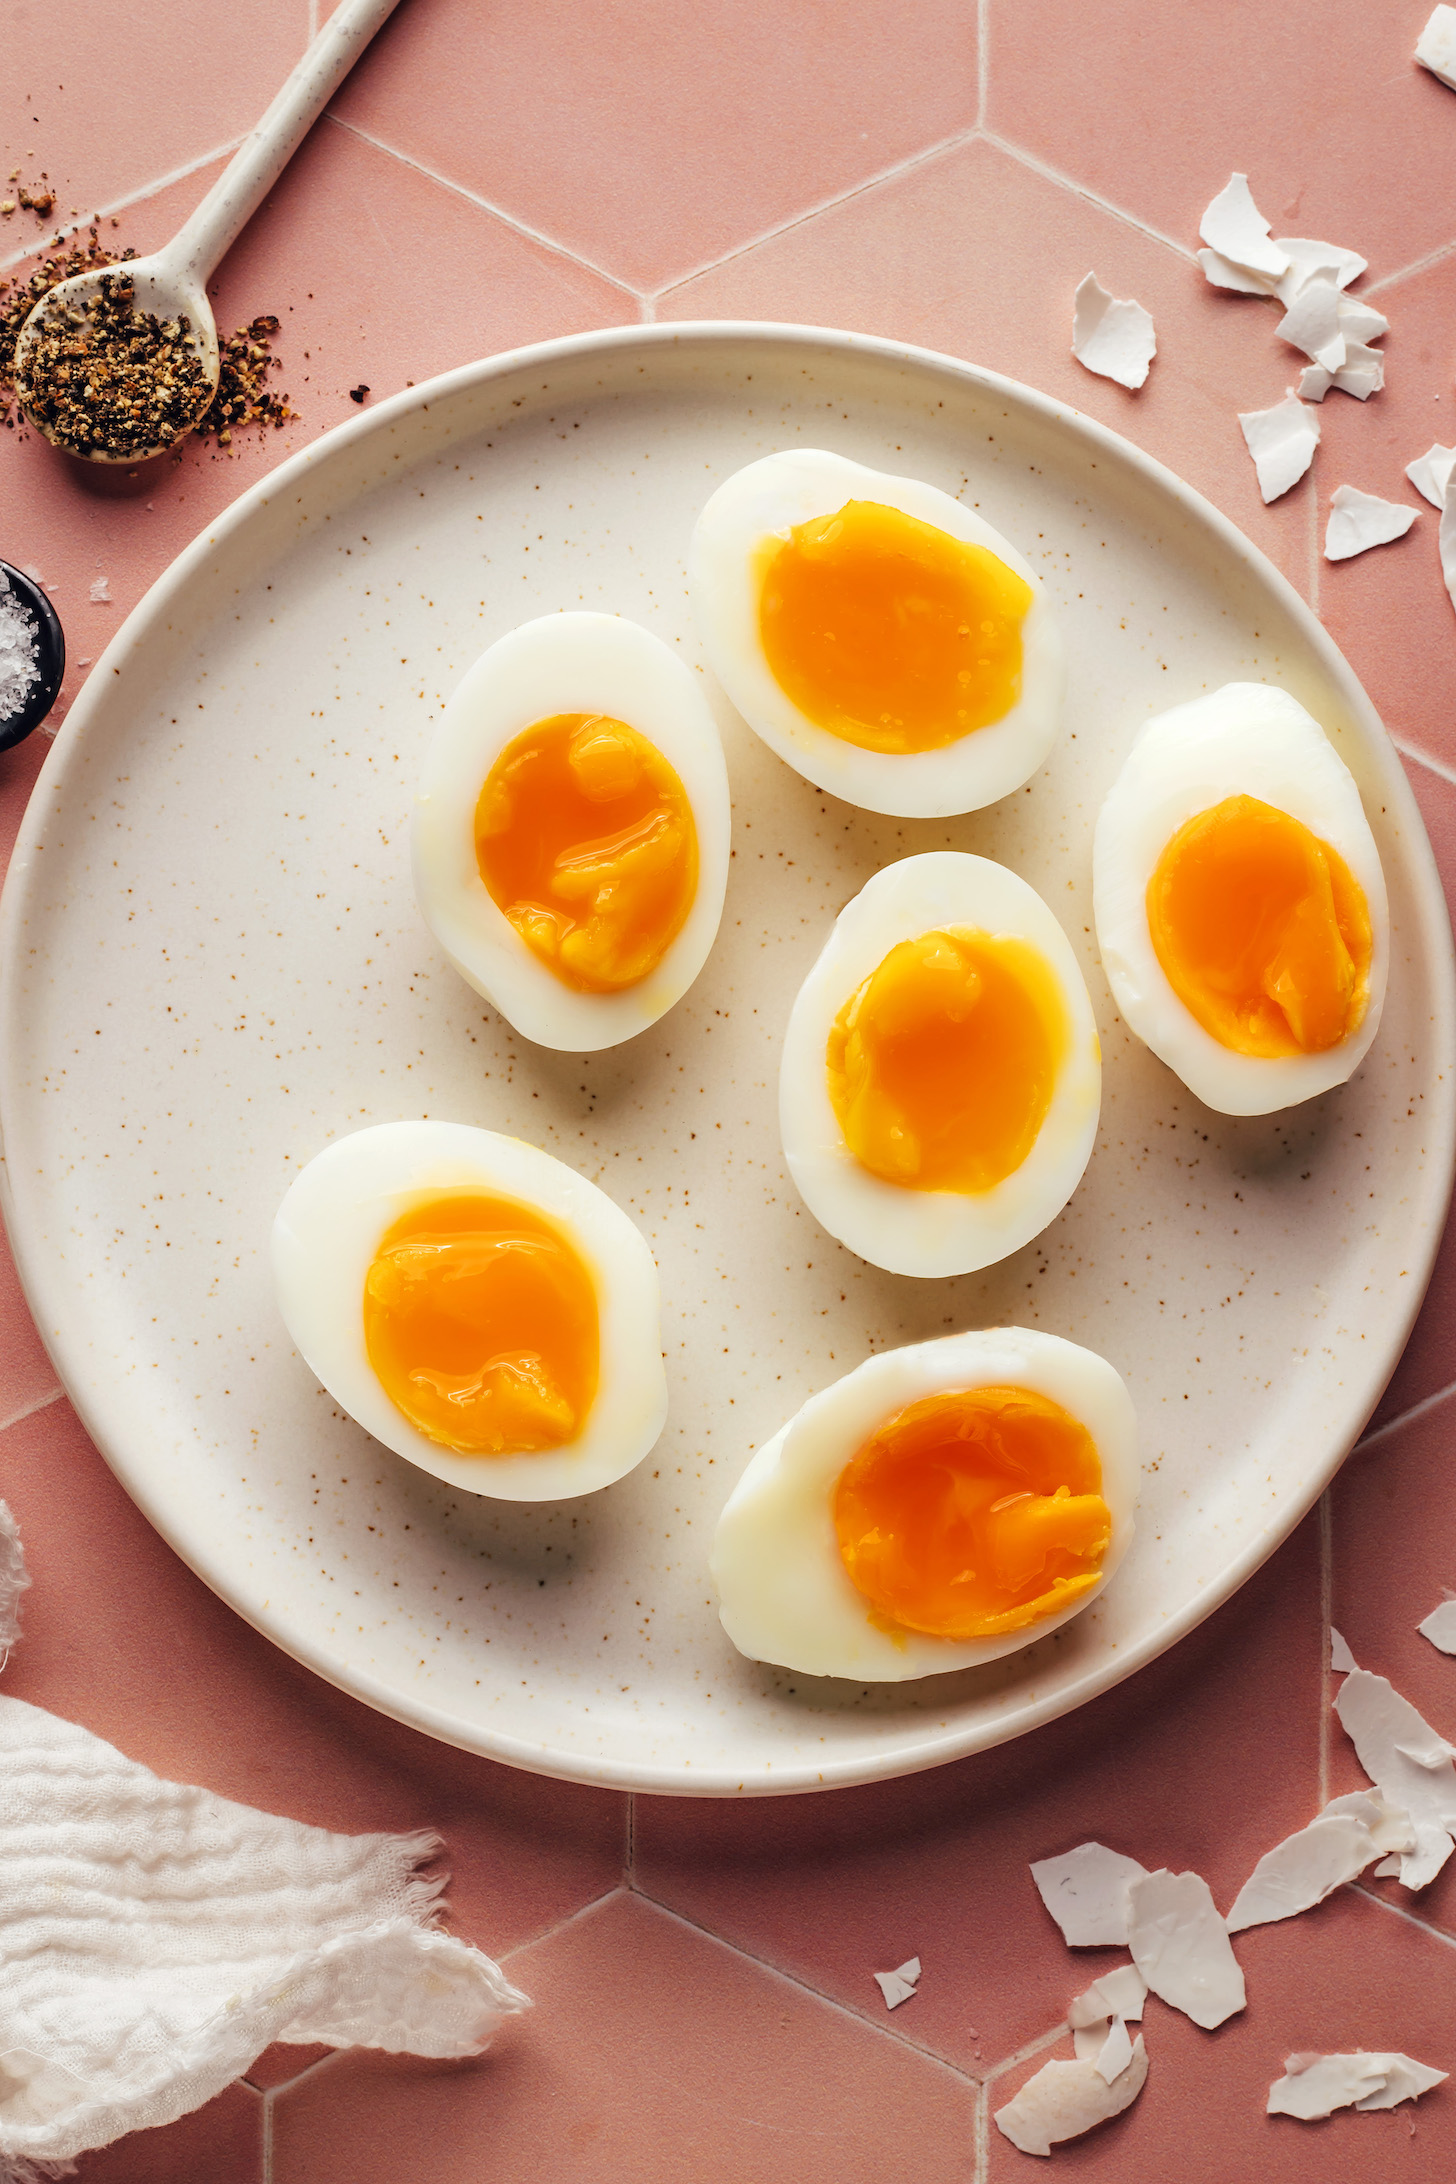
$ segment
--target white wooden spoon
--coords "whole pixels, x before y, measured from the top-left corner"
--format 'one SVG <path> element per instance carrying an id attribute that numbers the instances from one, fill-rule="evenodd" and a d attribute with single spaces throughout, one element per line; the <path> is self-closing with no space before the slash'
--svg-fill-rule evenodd
<path id="1" fill-rule="evenodd" d="M 115 453 L 101 449 L 78 450 L 49 431 L 40 416 L 30 420 L 59 446 L 97 462 L 134 464 L 164 451 L 196 426 L 217 391 L 220 367 L 216 322 L 205 288 L 215 268 L 283 170 L 321 110 L 395 6 L 398 0 L 342 0 L 255 128 L 173 241 L 160 251 L 118 265 L 88 270 L 57 285 L 32 310 L 17 339 L 15 372 L 22 385 L 32 381 L 31 363 L 37 334 L 51 313 L 84 312 L 101 296 L 103 282 L 123 278 L 135 288 L 134 309 L 164 321 L 188 320 L 189 344 L 203 367 L 204 386 L 193 409 L 161 441 Z"/>

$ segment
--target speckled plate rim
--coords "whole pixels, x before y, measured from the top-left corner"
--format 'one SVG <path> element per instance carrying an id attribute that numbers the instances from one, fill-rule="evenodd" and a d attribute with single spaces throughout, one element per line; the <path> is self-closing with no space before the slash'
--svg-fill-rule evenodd
<path id="1" fill-rule="evenodd" d="M 90 1436 L 132 1499 L 175 1553 L 227 1604 L 290 1656 L 374 1709 L 445 1742 L 531 1772 L 619 1790 L 695 1796 L 782 1795 L 895 1778 L 1003 1743 L 1076 1709 L 1151 1662 L 1202 1622 L 1247 1581 L 1307 1514 L 1358 1439 L 1403 1350 L 1431 1276 L 1444 1222 L 1431 1215 L 1396 1332 L 1351 1387 L 1345 1431 L 1334 1435 L 1274 1524 L 1231 1559 L 1218 1581 L 1202 1587 L 1143 1641 L 996 1717 L 920 1730 L 865 1756 L 819 1765 L 804 1759 L 749 1782 L 728 1769 L 681 1769 L 572 1753 L 496 1733 L 402 1692 L 291 1628 L 287 1612 L 246 1605 L 204 1542 L 188 1535 L 149 1484 L 144 1457 L 86 1392 L 84 1314 L 45 1250 L 42 1220 L 17 1189 L 5 1153 L 5 1119 L 19 1095 L 11 1058 L 24 1050 L 22 960 L 32 867 L 52 810 L 80 774 L 86 737 L 102 719 L 113 687 L 127 665 L 167 631 L 168 618 L 214 550 L 318 466 L 424 412 L 442 398 L 526 371 L 639 351 L 645 372 L 662 350 L 818 349 L 826 357 L 862 357 L 976 389 L 1065 432 L 1162 495 L 1286 613 L 1341 694 L 1407 837 L 1408 876 L 1433 985 L 1427 1094 L 1432 1174 L 1441 1180 L 1441 1211 L 1449 1204 L 1456 1153 L 1456 961 L 1444 892 L 1413 792 L 1377 710 L 1323 625 L 1281 572 L 1220 511 L 1163 464 L 1071 406 L 1001 375 L 939 352 L 866 334 L 787 323 L 721 320 L 616 327 L 510 350 L 436 377 L 335 428 L 247 490 L 184 550 L 142 598 L 107 646 L 52 744 L 20 829 L 0 904 L 0 1202 L 22 1284 L 63 1386 Z"/>

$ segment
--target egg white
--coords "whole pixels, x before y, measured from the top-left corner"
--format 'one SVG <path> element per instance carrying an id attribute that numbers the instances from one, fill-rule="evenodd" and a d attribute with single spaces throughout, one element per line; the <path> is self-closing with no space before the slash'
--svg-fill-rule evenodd
<path id="1" fill-rule="evenodd" d="M 1051 1223 L 1075 1191 L 1092 1153 L 1100 1107 L 1100 1052 L 1089 996 L 1072 948 L 1051 910 L 1024 880 L 991 860 L 956 852 L 935 852 L 903 860 L 878 872 L 843 910 L 798 995 L 787 1027 L 780 1071 L 780 1123 L 786 1159 L 799 1193 L 822 1226 L 859 1256 L 893 1273 L 930 1277 L 958 1275 L 995 1263 L 1029 1242 Z M 978 1193 L 914 1190 L 885 1181 L 860 1165 L 843 1137 L 829 1093 L 825 1054 L 831 1030 L 844 1004 L 898 942 L 944 928 L 965 928 L 1024 939 L 1039 951 L 1054 975 L 1068 1015 L 1068 1047 L 1043 1127 L 1023 1164 L 991 1189 Z"/>
<path id="2" fill-rule="evenodd" d="M 1137 1423 L 1130 1395 L 1117 1371 L 1098 1354 L 1050 1334 L 1015 1327 L 962 1333 L 878 1354 L 814 1397 L 750 1460 L 719 1519 L 709 1559 L 724 1629 L 740 1653 L 807 1674 L 889 1682 L 972 1666 L 1024 1649 L 1084 1610 L 1106 1586 L 1131 1543 L 1138 1486 Z M 1022 1387 L 1054 1400 L 1087 1428 L 1098 1448 L 1113 1531 L 1097 1584 L 1066 1608 L 1025 1630 L 966 1641 L 883 1629 L 845 1571 L 833 1520 L 833 1496 L 840 1473 L 868 1438 L 901 1408 L 938 1392 L 999 1385 Z"/>
<path id="3" fill-rule="evenodd" d="M 1383 872 L 1357 786 L 1316 720 L 1287 691 L 1263 684 L 1234 683 L 1150 719 L 1141 731 L 1099 815 L 1094 835 L 1093 900 L 1098 944 L 1115 1000 L 1130 1029 L 1212 1110 L 1233 1115 L 1265 1114 L 1293 1106 L 1347 1080 L 1367 1054 L 1379 1028 L 1389 967 L 1389 912 Z M 1225 1049 L 1188 1011 L 1159 964 L 1148 925 L 1146 891 L 1162 852 L 1183 823 L 1226 799 L 1244 793 L 1290 814 L 1338 852 L 1365 894 L 1373 934 L 1366 1014 L 1353 1034 L 1325 1052 L 1287 1057 L 1255 1057 Z"/>
<path id="4" fill-rule="evenodd" d="M 1019 788 L 1045 761 L 1058 731 L 1065 688 L 1064 651 L 1054 615 L 1029 564 L 999 532 L 959 501 L 921 480 L 890 475 L 829 452 L 799 448 L 764 457 L 731 476 L 703 507 L 692 537 L 688 567 L 695 614 L 713 672 L 744 719 L 779 756 L 815 785 L 858 807 L 890 815 L 936 817 L 977 810 Z M 860 749 L 808 719 L 784 692 L 768 664 L 759 633 L 760 586 L 754 562 L 764 539 L 839 509 L 851 498 L 893 507 L 966 543 L 987 547 L 1032 587 L 1033 600 L 1023 623 L 1022 697 L 1003 718 L 937 750 L 897 755 Z"/>
<path id="5" fill-rule="evenodd" d="M 554 1157 L 519 1140 L 470 1126 L 429 1119 L 378 1124 L 334 1141 L 306 1165 L 289 1188 L 272 1227 L 272 1263 L 278 1303 L 290 1335 L 313 1374 L 350 1415 L 386 1447 L 453 1486 L 494 1499 L 532 1502 L 565 1499 L 604 1487 L 634 1469 L 658 1439 L 666 1418 L 667 1392 L 659 1332 L 659 1280 L 650 1248 L 628 1217 L 603 1191 Z M 434 1442 L 400 1413 L 371 1368 L 365 1342 L 363 1306 L 366 1276 L 382 1236 L 422 1194 L 474 1190 L 503 1194 L 532 1206 L 565 1228 L 593 1278 L 599 1308 L 600 1367 L 598 1391 L 581 1434 L 559 1449 L 513 1455 L 467 1457 Z"/>
<path id="6" fill-rule="evenodd" d="M 728 782 L 720 740 L 699 679 L 665 643 L 638 624 L 599 612 L 550 615 L 519 627 L 493 644 L 470 669 L 446 706 L 428 752 L 412 813 L 411 855 L 415 892 L 421 912 L 454 968 L 524 1036 L 541 1046 L 572 1052 L 594 1051 L 617 1044 L 654 1024 L 689 989 L 711 950 L 721 916 L 728 869 L 731 823 Z M 654 970 L 635 986 L 610 994 L 579 992 L 564 984 L 527 946 L 483 884 L 476 857 L 474 823 L 477 801 L 491 768 L 510 741 L 543 719 L 572 712 L 616 717 L 652 742 L 676 771 L 692 809 L 698 838 L 698 890 L 686 921 Z"/>

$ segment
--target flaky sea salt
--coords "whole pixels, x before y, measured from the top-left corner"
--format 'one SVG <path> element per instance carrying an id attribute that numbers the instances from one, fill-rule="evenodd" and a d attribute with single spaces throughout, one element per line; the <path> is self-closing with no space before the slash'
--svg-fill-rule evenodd
<path id="1" fill-rule="evenodd" d="M 0 572 L 0 724 L 15 718 L 30 699 L 40 678 L 40 631 L 35 615 L 12 589 L 4 575 Z"/>
<path id="2" fill-rule="evenodd" d="M 112 604 L 109 586 L 109 577 L 104 575 L 95 579 L 90 586 L 89 597 L 93 603 Z"/>

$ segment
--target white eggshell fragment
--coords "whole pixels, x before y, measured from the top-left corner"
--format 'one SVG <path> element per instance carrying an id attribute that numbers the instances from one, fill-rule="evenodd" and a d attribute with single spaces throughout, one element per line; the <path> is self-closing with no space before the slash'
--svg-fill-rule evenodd
<path id="1" fill-rule="evenodd" d="M 1425 453 L 1406 466 L 1406 475 L 1428 502 L 1439 510 L 1444 508 L 1452 469 L 1456 464 L 1456 449 L 1434 442 Z"/>
<path id="2" fill-rule="evenodd" d="M 688 567 L 695 614 L 712 671 L 744 719 L 780 758 L 821 789 L 867 810 L 899 816 L 942 817 L 982 808 L 1020 787 L 1046 761 L 1059 729 L 1066 686 L 1062 636 L 1036 573 L 1013 545 L 971 508 L 925 481 L 887 474 L 828 451 L 795 448 L 765 457 L 728 477 L 704 506 L 692 535 Z M 765 543 L 808 521 L 836 512 L 852 499 L 893 507 L 968 544 L 986 547 L 1032 588 L 1033 600 L 1023 622 L 1021 695 L 1004 717 L 939 748 L 901 755 L 859 748 L 809 719 L 783 690 L 768 664 L 760 636 L 760 559 Z"/>
<path id="3" fill-rule="evenodd" d="M 1205 2029 L 1212 2029 L 1246 2006 L 1244 1978 L 1206 1882 L 1199 1875 L 1162 1869 L 1133 1880 L 1129 1889 L 1128 1943 L 1136 1966 L 1151 1991 Z"/>
<path id="4" fill-rule="evenodd" d="M 1012 2101 L 993 2113 L 995 2123 L 1007 2139 L 1025 2154 L 1049 2156 L 1053 2145 L 1079 2136 L 1124 2111 L 1137 2098 L 1146 2080 L 1148 2063 L 1142 2036 L 1133 2045 L 1129 2062 L 1110 2085 L 1093 2060 L 1051 2060 L 1023 2085 Z"/>
<path id="5" fill-rule="evenodd" d="M 1287 253 L 1276 243 L 1270 241 L 1270 223 L 1263 218 L 1253 200 L 1246 174 L 1234 173 L 1223 190 L 1207 206 L 1198 231 L 1203 242 L 1232 263 L 1277 281 L 1290 267 Z"/>
<path id="6" fill-rule="evenodd" d="M 1449 87 L 1456 88 L 1456 8 L 1443 4 L 1435 7 L 1422 30 L 1414 51 L 1415 60 Z"/>
<path id="7" fill-rule="evenodd" d="M 1403 536 L 1417 520 L 1417 511 L 1402 504 L 1396 504 L 1344 484 L 1332 493 L 1324 546 L 1324 557 L 1332 562 L 1346 559 Z"/>
<path id="8" fill-rule="evenodd" d="M 1065 1854 L 1031 1863 L 1030 1871 L 1047 1910 L 1060 1928 L 1068 1947 L 1126 1946 L 1128 1941 L 1129 1891 L 1132 1881 L 1146 1877 L 1145 1869 L 1136 1861 L 1095 1842 L 1088 1842 Z"/>
<path id="9" fill-rule="evenodd" d="M 1061 1338 L 1026 1329 L 1003 1328 L 952 1335 L 876 1355 L 814 1397 L 751 1459 L 721 1514 L 709 1557 L 724 1629 L 741 1654 L 801 1672 L 871 1682 L 898 1682 L 994 1660 L 1032 1645 L 1095 1601 L 1119 1566 L 1133 1536 L 1137 1486 L 1136 1419 L 1126 1386 L 1108 1361 Z M 1084 1424 L 1098 1448 L 1112 1531 L 1097 1583 L 1066 1608 L 1015 1632 L 962 1640 L 887 1627 L 849 1578 L 840 1553 L 833 1512 L 834 1491 L 844 1467 L 878 1428 L 908 1405 L 938 1392 L 994 1386 L 1017 1386 L 1047 1396 Z"/>
<path id="10" fill-rule="evenodd" d="M 1357 1665 L 1348 1644 L 1338 1630 L 1331 1626 L 1330 1633 L 1330 1672 L 1342 1674 L 1352 1671 Z"/>
<path id="11" fill-rule="evenodd" d="M 1098 375 L 1108 377 L 1134 391 L 1144 384 L 1157 349 L 1152 315 L 1137 301 L 1115 299 L 1100 286 L 1095 273 L 1087 273 L 1075 294 L 1072 353 L 1086 368 Z"/>
<path id="12" fill-rule="evenodd" d="M 1438 1650 L 1449 1655 L 1456 1655 L 1456 1599 L 1447 1599 L 1436 1606 L 1416 1627 Z"/>
<path id="13" fill-rule="evenodd" d="M 1368 261 L 1357 252 L 1315 239 L 1279 237 L 1275 241 L 1275 248 L 1287 257 L 1287 270 L 1274 282 L 1273 292 L 1288 310 L 1304 286 L 1312 279 L 1327 273 L 1342 291 L 1368 269 Z"/>
<path id="14" fill-rule="evenodd" d="M 429 748 L 412 811 L 411 856 L 415 890 L 422 914 L 454 968 L 527 1038 L 541 1046 L 569 1052 L 595 1051 L 618 1044 L 654 1024 L 689 989 L 709 954 L 720 923 L 730 853 L 730 798 L 721 742 L 699 679 L 663 641 L 638 624 L 601 612 L 571 612 L 542 617 L 501 637 L 470 668 L 445 708 Z M 698 843 L 698 888 L 688 917 L 655 968 L 636 985 L 614 993 L 583 992 L 566 985 L 528 946 L 489 894 L 477 864 L 474 821 L 479 794 L 495 762 L 513 739 L 544 719 L 575 713 L 617 718 L 655 745 L 680 779 L 693 813 Z"/>
<path id="15" fill-rule="evenodd" d="M 565 1499 L 608 1485 L 635 1467 L 659 1438 L 667 1413 L 667 1392 L 659 1332 L 659 1281 L 651 1250 L 631 1220 L 602 1190 L 557 1159 L 517 1139 L 436 1119 L 378 1124 L 333 1141 L 298 1174 L 282 1202 L 272 1232 L 272 1264 L 278 1302 L 290 1335 L 309 1369 L 353 1418 L 386 1447 L 454 1487 L 501 1501 L 541 1502 Z M 564 1228 L 592 1276 L 599 1307 L 600 1360 L 597 1394 L 578 1438 L 556 1449 L 510 1455 L 462 1455 L 428 1438 L 397 1408 L 376 1376 L 366 1350 L 363 1310 L 366 1277 L 383 1234 L 422 1197 L 474 1191 L 506 1196 L 529 1205 Z"/>
<path id="16" fill-rule="evenodd" d="M 1439 553 L 1443 577 L 1449 597 L 1456 607 L 1456 495 L 1448 494 L 1442 509 L 1439 533 Z"/>
<path id="17" fill-rule="evenodd" d="M 1141 731 L 1098 817 L 1094 838 L 1094 914 L 1100 950 L 1117 1005 L 1130 1027 L 1208 1107 L 1227 1114 L 1264 1114 L 1297 1104 L 1347 1080 L 1365 1057 L 1378 1031 L 1389 963 L 1389 917 L 1383 872 L 1357 787 L 1320 726 L 1288 692 L 1265 684 L 1235 683 L 1152 718 Z M 1368 998 L 1362 1021 L 1346 1039 L 1326 1051 L 1271 1058 L 1247 1055 L 1222 1046 L 1183 1005 L 1159 963 L 1147 921 L 1146 891 L 1165 846 L 1187 820 L 1241 793 L 1289 813 L 1337 851 L 1365 894 L 1373 933 Z"/>
<path id="18" fill-rule="evenodd" d="M 1306 403 L 1290 392 L 1284 401 L 1263 411 L 1239 414 L 1238 420 L 1254 463 L 1262 498 L 1267 505 L 1284 494 L 1307 473 L 1320 439 L 1319 421 Z"/>
<path id="19" fill-rule="evenodd" d="M 1205 247 L 1195 252 L 1208 284 L 1234 293 L 1266 297 L 1276 294 L 1277 284 L 1273 277 L 1254 272 L 1225 257 L 1219 252 Z"/>
<path id="20" fill-rule="evenodd" d="M 1405 1886 L 1416 1890 L 1429 1884 L 1451 1856 L 1456 1825 L 1456 1771 L 1443 1743 L 1412 1704 L 1395 1691 L 1387 1679 L 1357 1668 L 1347 1674 L 1334 1701 L 1336 1713 L 1352 1742 L 1361 1765 L 1387 1803 L 1411 1815 L 1417 1846 L 1401 1858 L 1400 1877 Z M 1430 1758 L 1415 1758 L 1412 1752 L 1427 1752 Z"/>
<path id="21" fill-rule="evenodd" d="M 1399 2053 L 1360 2052 L 1291 2056 L 1286 2063 L 1286 2074 L 1271 2085 L 1266 2104 L 1266 2113 L 1287 2115 L 1302 2120 L 1319 2120 L 1346 2106 L 1365 2111 L 1390 2108 L 1417 2097 L 1445 2080 L 1448 2074 Z"/>
<path id="22" fill-rule="evenodd" d="M 1069 2010 L 1069 2022 L 1074 2028 L 1115 2017 L 1134 2022 L 1141 2018 L 1148 1988 L 1135 1964 L 1128 1963 L 1100 1976 L 1081 1996 L 1075 1998 Z M 1144 1870 L 1137 1866 L 1134 1873 L 1141 1874 Z"/>
<path id="23" fill-rule="evenodd" d="M 1240 1891 L 1225 1920 L 1229 1933 L 1292 1916 L 1314 1907 L 1337 1887 L 1354 1879 L 1382 1853 L 1382 1847 L 1361 1820 L 1349 1813 L 1326 1813 L 1263 1855 Z"/>
<path id="24" fill-rule="evenodd" d="M 1344 1814 L 1352 1815 L 1369 1832 L 1378 1852 L 1403 1854 L 1416 1849 L 1415 1827 L 1408 1812 L 1391 1805 L 1376 1791 L 1355 1791 L 1329 1800 L 1322 1809 L 1321 1818 Z"/>
<path id="25" fill-rule="evenodd" d="M 894 1970 L 887 1972 L 877 1972 L 872 1975 L 880 1989 L 887 2009 L 892 2010 L 914 1997 L 921 1974 L 921 1963 L 919 1957 L 912 1957 Z"/>
<path id="26" fill-rule="evenodd" d="M 1051 910 L 1027 883 L 1001 865 L 959 852 L 933 852 L 899 861 L 874 875 L 840 915 L 796 999 L 786 1032 L 780 1071 L 780 1121 L 787 1166 L 806 1205 L 826 1230 L 859 1256 L 891 1272 L 930 1278 L 960 1274 L 995 1263 L 1034 1239 L 1060 1213 L 1083 1176 L 1095 1142 L 1101 1095 L 1100 1050 L 1089 995 L 1071 946 Z M 1056 979 L 1069 1023 L 1068 1047 L 1041 1131 L 1022 1165 L 984 1192 L 907 1189 L 873 1174 L 858 1161 L 844 1138 L 829 1092 L 825 1052 L 838 1013 L 898 942 L 952 927 L 1022 938 L 1040 953 Z"/>

